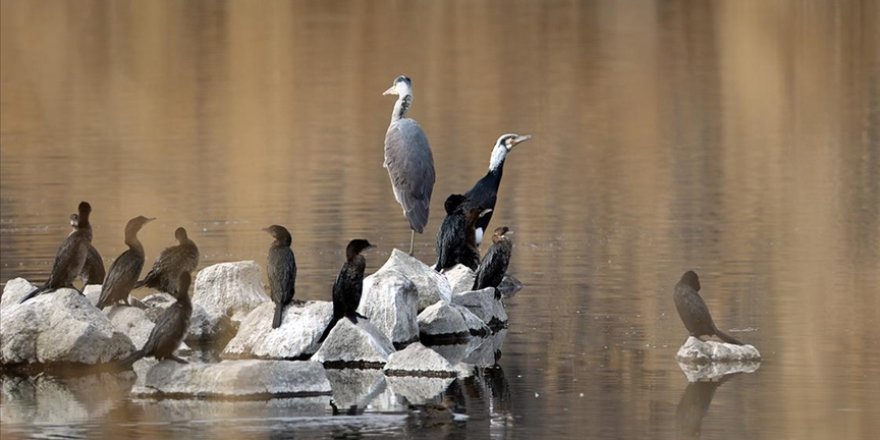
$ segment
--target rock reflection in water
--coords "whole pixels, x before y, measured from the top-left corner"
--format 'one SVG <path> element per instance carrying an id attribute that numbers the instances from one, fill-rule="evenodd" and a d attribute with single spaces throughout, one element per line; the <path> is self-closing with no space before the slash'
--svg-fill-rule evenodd
<path id="1" fill-rule="evenodd" d="M 702 421 L 707 413 L 712 400 L 718 387 L 740 373 L 735 373 L 721 377 L 718 381 L 689 382 L 684 392 L 681 397 L 676 410 L 676 421 L 678 437 L 692 439 L 701 438 Z"/>

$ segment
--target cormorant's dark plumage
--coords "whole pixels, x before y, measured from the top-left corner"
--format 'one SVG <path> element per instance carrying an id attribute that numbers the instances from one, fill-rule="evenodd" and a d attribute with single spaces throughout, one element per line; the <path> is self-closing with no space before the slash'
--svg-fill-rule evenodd
<path id="1" fill-rule="evenodd" d="M 155 261 L 151 269 L 144 279 L 135 283 L 135 288 L 146 287 L 154 288 L 164 292 L 171 292 L 176 290 L 175 284 L 181 272 L 191 272 L 196 269 L 199 259 L 199 250 L 195 243 L 187 237 L 187 232 L 182 226 L 175 230 L 175 238 L 179 241 L 178 245 L 169 247 L 163 250 Z"/>
<path id="2" fill-rule="evenodd" d="M 505 235 L 511 232 L 507 226 L 503 226 L 495 229 L 493 236 L 493 245 L 491 246 L 477 269 L 473 290 L 483 289 L 489 287 L 497 288 L 495 294 L 496 298 L 500 298 L 500 293 L 497 289 L 503 279 L 508 267 L 512 254 L 513 244 L 508 235 Z"/>
<path id="3" fill-rule="evenodd" d="M 444 204 L 447 214 L 442 223 L 437 235 L 436 248 L 438 259 L 435 270 L 440 271 L 451 268 L 457 264 L 463 264 L 475 271 L 480 263 L 480 256 L 475 235 L 475 224 L 482 216 L 492 211 L 482 209 L 473 205 L 465 196 L 454 194 L 448 197 Z"/>
<path id="4" fill-rule="evenodd" d="M 140 229 L 147 223 L 155 219 L 140 216 L 130 219 L 125 228 L 125 242 L 130 248 L 124 252 L 111 264 L 109 272 L 102 286 L 101 296 L 96 306 L 101 309 L 123 300 L 129 306 L 128 297 L 139 277 L 145 262 L 145 254 L 144 249 L 137 236 Z"/>
<path id="5" fill-rule="evenodd" d="M 531 138 L 530 135 L 520 135 L 514 134 L 503 134 L 497 141 L 492 151 L 488 173 L 479 180 L 475 184 L 465 195 L 473 206 L 483 209 L 490 209 L 494 210 L 497 199 L 497 195 L 503 173 L 503 167 L 507 154 L 517 145 Z M 475 226 L 477 243 L 479 245 L 491 219 L 492 211 L 478 220 Z"/>
<path id="6" fill-rule="evenodd" d="M 346 249 L 346 260 L 339 272 L 332 288 L 333 312 L 333 317 L 318 342 L 323 342 L 331 330 L 342 317 L 346 317 L 356 324 L 358 317 L 363 317 L 356 312 L 362 294 L 363 280 L 366 263 L 362 251 L 373 246 L 366 239 L 356 239 L 349 242 Z"/>
<path id="7" fill-rule="evenodd" d="M 718 329 L 713 320 L 705 303 L 698 292 L 701 288 L 697 274 L 692 271 L 687 271 L 681 278 L 674 288 L 674 302 L 679 315 L 690 335 L 699 338 L 703 336 L 710 336 L 715 335 L 726 342 L 738 345 L 743 345 L 743 343 Z"/>
<path id="8" fill-rule="evenodd" d="M 187 363 L 186 361 L 174 355 L 174 351 L 180 346 L 188 330 L 192 313 L 192 306 L 188 292 L 191 282 L 190 272 L 182 271 L 175 285 L 175 294 L 176 302 L 163 311 L 152 330 L 148 339 L 144 346 L 130 355 L 121 362 L 125 365 L 129 365 L 141 358 L 151 356 L 161 361 L 166 359 L 170 359 L 180 363 Z"/>
<path id="9" fill-rule="evenodd" d="M 78 276 L 82 281 L 84 286 L 90 284 L 103 284 L 106 274 L 102 257 L 95 247 L 90 243 L 88 248 L 88 254 L 82 270 Z M 70 219 L 70 223 L 73 228 L 72 233 L 79 229 L 79 218 L 78 214 L 71 214 Z M 90 242 L 92 241 L 93 237 L 92 229 L 90 223 L 84 226 L 87 230 Z"/>
<path id="10" fill-rule="evenodd" d="M 292 301 L 295 293 L 295 285 L 297 270 L 294 254 L 291 249 L 292 237 L 287 229 L 279 225 L 273 225 L 263 230 L 270 233 L 274 239 L 269 249 L 267 269 L 272 299 L 275 304 L 275 312 L 271 328 L 278 328 L 282 322 L 284 308 Z"/>
<path id="11" fill-rule="evenodd" d="M 74 279 L 81 273 L 87 257 L 91 239 L 91 230 L 88 221 L 91 210 L 90 205 L 84 201 L 79 204 L 78 211 L 79 220 L 77 229 L 66 238 L 58 249 L 49 278 L 42 286 L 34 290 L 22 299 L 22 303 L 45 291 L 52 291 L 59 288 L 74 288 L 73 283 Z"/>

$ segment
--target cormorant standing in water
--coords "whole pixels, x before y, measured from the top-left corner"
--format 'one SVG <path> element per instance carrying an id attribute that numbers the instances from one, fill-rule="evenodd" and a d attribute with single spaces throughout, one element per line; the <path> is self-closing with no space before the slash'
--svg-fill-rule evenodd
<path id="1" fill-rule="evenodd" d="M 517 145 L 531 138 L 531 135 L 520 135 L 513 133 L 500 136 L 492 150 L 488 173 L 478 181 L 465 195 L 475 207 L 494 210 L 497 199 L 497 195 L 503 172 L 503 166 L 507 155 Z M 477 245 L 481 244 L 484 233 L 487 229 L 492 216 L 491 212 L 478 220 L 475 228 Z"/>
<path id="2" fill-rule="evenodd" d="M 346 261 L 341 268 L 332 287 L 333 317 L 318 342 L 323 342 L 336 324 L 342 317 L 346 317 L 356 324 L 358 317 L 366 318 L 356 312 L 362 293 L 364 273 L 366 264 L 365 259 L 361 252 L 368 248 L 373 247 L 366 239 L 356 239 L 349 242 L 346 249 Z"/>
<path id="3" fill-rule="evenodd" d="M 290 232 L 284 227 L 276 224 L 264 229 L 275 239 L 269 249 L 267 269 L 272 299 L 275 304 L 275 312 L 271 328 L 278 328 L 282 322 L 284 308 L 291 302 L 295 294 L 295 285 L 297 270 L 294 254 L 291 249 L 292 238 Z"/>
<path id="4" fill-rule="evenodd" d="M 434 270 L 441 271 L 461 263 L 475 271 L 480 263 L 480 255 L 475 235 L 475 224 L 483 216 L 492 211 L 484 210 L 471 204 L 467 197 L 459 194 L 453 194 L 448 197 L 444 204 L 447 215 L 444 219 L 437 236 L 436 249 L 438 260 Z"/>
<path id="5" fill-rule="evenodd" d="M 143 348 L 134 352 L 122 361 L 123 365 L 129 366 L 136 361 L 144 357 L 151 356 L 160 361 L 168 359 L 184 364 L 188 362 L 174 355 L 174 351 L 179 347 L 187 332 L 190 322 L 192 311 L 192 306 L 188 292 L 191 282 L 191 276 L 189 272 L 183 271 L 179 275 L 174 296 L 178 300 L 163 311 L 152 330 L 148 339 Z"/>
<path id="6" fill-rule="evenodd" d="M 508 234 L 512 233 L 506 225 L 495 229 L 492 239 L 493 243 L 477 269 L 474 283 L 473 290 L 478 290 L 490 287 L 495 288 L 495 296 L 497 300 L 501 295 L 497 288 L 501 283 L 506 272 L 512 255 L 513 244 Z"/>
<path id="7" fill-rule="evenodd" d="M 430 201 L 435 181 L 435 174 L 433 158 L 429 143 L 423 130 L 415 120 L 406 117 L 406 113 L 413 100 L 411 79 L 401 75 L 396 78 L 390 88 L 385 91 L 382 95 L 398 95 L 392 114 L 391 121 L 386 133 L 384 151 L 384 166 L 388 171 L 394 195 L 411 227 L 411 240 L 409 254 L 413 254 L 414 236 L 416 232 L 421 234 L 428 221 Z"/>
<path id="8" fill-rule="evenodd" d="M 78 276 L 83 282 L 84 287 L 89 284 L 103 284 L 106 274 L 102 257 L 95 247 L 91 243 L 93 238 L 90 223 L 83 227 L 87 228 L 90 242 L 86 261 L 81 272 Z M 79 228 L 79 218 L 78 214 L 70 214 L 70 223 L 73 229 L 72 234 Z"/>
<path id="9" fill-rule="evenodd" d="M 96 306 L 101 309 L 123 300 L 129 306 L 128 296 L 137 281 L 145 262 L 145 254 L 144 249 L 137 236 L 140 229 L 147 223 L 155 219 L 140 216 L 130 219 L 125 228 L 125 242 L 130 248 L 124 252 L 111 264 L 109 272 L 102 286 L 101 296 Z"/>
<path id="10" fill-rule="evenodd" d="M 178 245 L 169 247 L 163 250 L 155 261 L 150 271 L 143 280 L 137 282 L 133 288 L 147 287 L 154 288 L 164 292 L 171 292 L 176 290 L 175 284 L 181 272 L 191 272 L 196 269 L 199 259 L 199 250 L 195 243 L 187 237 L 187 232 L 182 226 L 175 230 L 175 238 L 179 241 Z"/>
<path id="11" fill-rule="evenodd" d="M 78 211 L 78 225 L 77 230 L 68 235 L 59 248 L 54 261 L 52 271 L 47 281 L 40 287 L 31 292 L 20 301 L 22 303 L 45 291 L 52 291 L 59 288 L 74 288 L 73 281 L 82 271 L 88 255 L 88 249 L 91 239 L 91 230 L 88 221 L 91 210 L 90 204 L 84 201 L 79 204 Z"/>
<path id="12" fill-rule="evenodd" d="M 674 288 L 674 302 L 679 315 L 690 335 L 698 338 L 715 335 L 724 341 L 732 344 L 743 345 L 742 342 L 721 331 L 715 324 L 704 301 L 698 293 L 701 287 L 697 274 L 692 271 L 686 271 Z"/>

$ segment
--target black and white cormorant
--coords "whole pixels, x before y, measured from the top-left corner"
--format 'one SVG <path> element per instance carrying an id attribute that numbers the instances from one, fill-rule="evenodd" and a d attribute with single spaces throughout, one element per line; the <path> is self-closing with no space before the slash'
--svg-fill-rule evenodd
<path id="1" fill-rule="evenodd" d="M 135 284 L 134 288 L 147 287 L 154 288 L 164 292 L 171 292 L 176 290 L 175 284 L 181 272 L 191 272 L 195 270 L 199 261 L 199 250 L 195 243 L 188 237 L 187 232 L 182 226 L 175 230 L 175 238 L 179 241 L 178 245 L 169 247 L 163 250 L 144 279 Z"/>
<path id="2" fill-rule="evenodd" d="M 423 232 L 429 217 L 429 207 L 435 180 L 435 173 L 432 153 L 427 137 L 417 121 L 405 116 L 413 100 L 411 79 L 405 76 L 398 76 L 390 87 L 382 95 L 398 95 L 392 114 L 391 121 L 386 133 L 384 151 L 384 166 L 388 172 L 395 198 L 402 208 L 411 228 L 411 240 L 409 254 L 413 254 L 414 234 Z"/>
<path id="3" fill-rule="evenodd" d="M 180 273 L 173 292 L 176 302 L 163 311 L 152 330 L 144 346 L 130 355 L 122 361 L 123 365 L 130 365 L 139 359 L 151 356 L 160 361 L 170 359 L 183 364 L 189 363 L 173 354 L 178 348 L 186 335 L 188 330 L 192 313 L 192 306 L 188 292 L 191 282 L 191 274 L 185 271 Z"/>
<path id="4" fill-rule="evenodd" d="M 95 247 L 90 243 L 93 239 L 93 232 L 90 223 L 82 227 L 88 231 L 90 241 L 87 258 L 82 270 L 78 276 L 82 281 L 84 286 L 91 284 L 103 284 L 104 280 L 106 276 L 106 272 L 102 257 Z M 79 228 L 79 215 L 75 213 L 70 215 L 70 223 L 72 228 L 71 235 Z"/>
<path id="5" fill-rule="evenodd" d="M 513 234 L 506 225 L 495 229 L 492 237 L 493 243 L 487 252 L 476 271 L 475 281 L 473 286 L 473 290 L 480 290 L 488 287 L 492 287 L 496 289 L 495 294 L 496 299 L 500 298 L 501 294 L 497 289 L 503 279 L 508 267 L 512 254 L 513 244 L 508 234 Z"/>
<path id="6" fill-rule="evenodd" d="M 520 135 L 511 133 L 500 136 L 492 150 L 488 172 L 469 190 L 464 194 L 474 206 L 484 209 L 494 209 L 496 203 L 499 186 L 502 178 L 504 162 L 508 154 L 519 144 L 530 139 L 532 135 Z M 492 216 L 490 212 L 478 220 L 475 228 L 477 246 L 482 243 L 484 233 L 487 229 Z"/>
<path id="7" fill-rule="evenodd" d="M 144 225 L 155 219 L 140 216 L 130 219 L 125 228 L 125 243 L 129 248 L 120 255 L 111 265 L 107 276 L 102 286 L 101 295 L 97 304 L 100 309 L 122 301 L 129 305 L 128 297 L 139 277 L 145 262 L 145 252 L 143 246 L 136 235 Z"/>
<path id="8" fill-rule="evenodd" d="M 697 274 L 692 271 L 686 271 L 674 288 L 674 302 L 679 315 L 690 335 L 699 338 L 715 335 L 724 341 L 732 344 L 743 345 L 741 341 L 721 331 L 714 322 L 704 301 L 698 293 L 701 288 Z"/>
<path id="9" fill-rule="evenodd" d="M 451 268 L 457 264 L 462 264 L 475 271 L 480 263 L 480 255 L 475 235 L 475 225 L 481 218 L 492 211 L 488 209 L 482 209 L 473 205 L 467 197 L 459 194 L 452 194 L 445 200 L 444 207 L 447 213 L 438 232 L 436 244 L 437 262 L 434 270 L 441 271 Z"/>
<path id="10" fill-rule="evenodd" d="M 83 200 L 78 207 L 78 225 L 77 230 L 67 236 L 57 251 L 52 270 L 48 279 L 42 286 L 32 291 L 21 300 L 21 304 L 43 292 L 50 291 L 60 288 L 74 288 L 73 282 L 82 271 L 87 258 L 91 239 L 91 229 L 89 225 L 89 216 L 91 212 L 91 206 Z"/>
<path id="11" fill-rule="evenodd" d="M 346 261 L 341 268 L 332 287 L 333 317 L 318 342 L 323 342 L 333 328 L 341 318 L 345 317 L 357 324 L 357 317 L 366 318 L 356 312 L 362 295 L 363 281 L 366 264 L 365 258 L 361 253 L 366 249 L 373 247 L 366 239 L 356 239 L 349 242 L 346 248 Z"/>
<path id="12" fill-rule="evenodd" d="M 278 225 L 273 225 L 263 229 L 273 236 L 274 240 L 269 249 L 267 268 L 272 300 L 275 304 L 275 309 L 272 328 L 278 328 L 282 322 L 284 308 L 292 301 L 295 293 L 295 285 L 297 270 L 294 253 L 291 248 L 292 240 L 291 234 L 285 227 Z"/>

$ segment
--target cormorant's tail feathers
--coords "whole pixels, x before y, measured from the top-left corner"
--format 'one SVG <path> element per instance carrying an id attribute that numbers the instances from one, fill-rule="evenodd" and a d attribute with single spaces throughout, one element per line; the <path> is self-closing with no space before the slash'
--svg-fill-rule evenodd
<path id="1" fill-rule="evenodd" d="M 273 329 L 280 327 L 282 322 L 284 306 L 283 304 L 277 303 L 275 309 L 272 326 Z"/>
<path id="2" fill-rule="evenodd" d="M 132 365 L 137 361 L 145 356 L 145 353 L 143 349 L 140 349 L 135 351 L 128 356 L 118 361 L 118 365 L 120 369 L 131 369 Z"/>
<path id="3" fill-rule="evenodd" d="M 714 330 L 716 335 L 717 336 L 725 342 L 737 345 L 744 345 L 744 343 L 733 337 L 725 333 L 716 327 L 715 328 Z"/>
<path id="4" fill-rule="evenodd" d="M 47 287 L 44 285 L 33 290 L 29 293 L 19 302 L 20 304 L 25 302 L 31 299 L 41 293 L 47 290 Z"/>
<path id="5" fill-rule="evenodd" d="M 323 343 L 326 338 L 335 325 L 336 325 L 340 318 L 335 316 L 333 318 L 327 326 L 322 334 L 322 335 L 318 341 L 319 343 Z"/>

